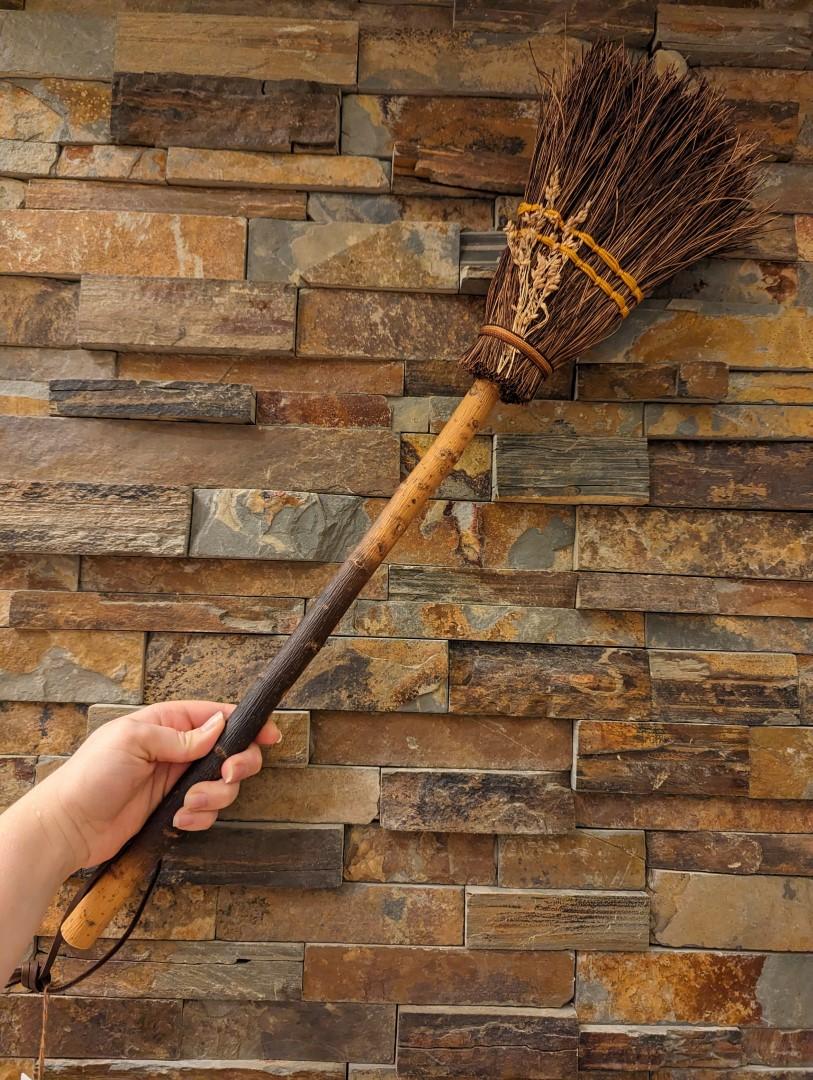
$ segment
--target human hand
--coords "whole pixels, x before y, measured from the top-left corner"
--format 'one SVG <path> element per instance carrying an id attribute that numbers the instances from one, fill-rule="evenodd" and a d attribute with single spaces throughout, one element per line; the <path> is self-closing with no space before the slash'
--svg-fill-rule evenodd
<path id="1" fill-rule="evenodd" d="M 148 706 L 100 726 L 68 761 L 29 792 L 46 832 L 64 850 L 66 875 L 84 866 L 93 866 L 113 856 L 139 828 L 190 763 L 210 752 L 235 706 L 203 701 L 171 701 Z M 282 738 L 275 724 L 269 720 L 251 747 L 223 761 L 220 780 L 199 783 L 191 787 L 173 821 L 177 828 L 191 831 L 207 829 L 215 822 L 218 811 L 228 807 L 238 796 L 240 781 L 258 772 L 262 764 L 260 745 L 274 745 Z"/>

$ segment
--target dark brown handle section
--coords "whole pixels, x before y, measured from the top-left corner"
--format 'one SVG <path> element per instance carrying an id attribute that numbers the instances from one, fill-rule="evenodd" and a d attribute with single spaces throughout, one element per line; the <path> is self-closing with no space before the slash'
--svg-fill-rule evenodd
<path id="1" fill-rule="evenodd" d="M 212 752 L 191 765 L 158 806 L 129 846 L 111 861 L 107 871 L 66 919 L 61 929 L 65 942 L 81 950 L 92 946 L 118 910 L 136 891 L 158 859 L 184 834 L 171 826 L 175 814 L 182 805 L 187 791 L 197 782 L 218 779 L 224 759 L 246 748 L 253 741 L 269 715 L 306 668 L 384 558 L 450 472 L 498 400 L 498 386 L 487 380 L 477 379 L 421 461 L 399 487 L 384 510 L 312 606 L 277 655 L 240 701 Z"/>

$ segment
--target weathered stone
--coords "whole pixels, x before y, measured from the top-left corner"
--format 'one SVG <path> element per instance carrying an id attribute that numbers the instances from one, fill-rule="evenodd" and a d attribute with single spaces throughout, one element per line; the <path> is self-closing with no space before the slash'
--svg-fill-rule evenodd
<path id="1" fill-rule="evenodd" d="M 3 79 L 0 83 L 0 137 L 5 138 L 57 143 L 100 143 L 109 138 L 110 88 L 107 83 L 69 79 L 46 78 L 38 80 L 18 79 Z"/>
<path id="2" fill-rule="evenodd" d="M 611 831 L 579 829 L 561 836 L 500 836 L 498 847 L 499 885 L 504 888 L 581 889 L 642 889 L 645 884 L 646 853 L 643 832 Z"/>
<path id="3" fill-rule="evenodd" d="M 428 883 L 458 885 L 495 883 L 494 841 L 492 837 L 474 834 L 442 833 L 401 833 L 383 829 L 375 824 L 351 826 L 346 833 L 344 863 L 344 878 L 348 881 L 402 882 L 419 884 Z"/>
<path id="4" fill-rule="evenodd" d="M 260 79 L 148 73 L 123 73 L 114 76 L 110 122 L 115 143 L 170 146 L 174 145 L 262 151 L 288 152 L 295 149 L 336 151 L 339 135 L 339 98 L 336 91 L 308 82 L 265 82 Z"/>
<path id="5" fill-rule="evenodd" d="M 317 595 L 333 576 L 337 567 L 333 564 L 313 564 L 217 559 L 159 559 L 100 557 L 88 556 L 82 562 L 82 587 L 91 591 L 266 596 L 284 596 L 308 598 Z M 386 595 L 386 569 L 375 574 L 361 595 L 382 598 Z M 57 587 L 49 583 L 42 586 L 21 583 L 19 587 Z"/>
<path id="6" fill-rule="evenodd" d="M 431 296 L 366 291 L 305 289 L 300 292 L 298 313 L 297 352 L 302 356 L 361 357 L 374 360 L 396 357 L 424 360 L 440 358 L 450 366 L 473 341 L 480 323 L 482 306 L 479 298 Z"/>
<path id="7" fill-rule="evenodd" d="M 467 197 L 441 199 L 418 195 L 380 194 L 376 196 L 336 193 L 317 193 L 308 194 L 308 216 L 311 220 L 322 223 L 334 221 L 352 221 L 387 224 L 397 221 L 434 221 L 457 223 L 464 229 L 491 229 L 493 222 L 493 203 L 490 199 Z"/>
<path id="8" fill-rule="evenodd" d="M 0 556 L 0 579 L 6 589 L 52 589 L 75 590 L 78 586 L 78 558 L 69 555 L 5 554 Z"/>
<path id="9" fill-rule="evenodd" d="M 249 228 L 247 277 L 252 280 L 315 286 L 354 286 L 359 288 L 456 292 L 458 285 L 459 226 L 449 223 L 396 222 L 388 225 L 334 222 L 325 225 L 309 222 L 287 222 L 262 219 L 251 222 Z"/>
<path id="10" fill-rule="evenodd" d="M 115 354 L 111 352 L 65 349 L 0 347 L 0 373 L 7 380 L 27 380 L 31 378 L 44 381 L 60 378 L 113 378 L 115 374 Z M 17 281 L 28 280 L 40 284 L 33 279 L 16 279 Z M 78 301 L 78 289 L 75 294 Z"/>
<path id="11" fill-rule="evenodd" d="M 487 501 L 491 498 L 492 440 L 487 437 L 475 437 L 469 444 L 437 491 L 438 498 Z M 401 477 L 405 479 L 431 447 L 436 437 L 425 432 L 401 435 Z"/>
<path id="12" fill-rule="evenodd" d="M 63 147 L 54 175 L 61 178 L 103 180 L 128 180 L 140 183 L 164 183 L 166 176 L 166 149 L 146 147 L 124 147 L 104 145 Z"/>
<path id="13" fill-rule="evenodd" d="M 602 611 L 579 611 L 574 609 L 540 608 L 430 602 L 387 601 L 356 601 L 351 614 L 352 633 L 366 636 L 438 638 L 489 641 L 513 641 L 544 644 L 640 646 L 644 644 L 643 621 L 639 614 Z"/>
<path id="14" fill-rule="evenodd" d="M 24 795 L 33 787 L 35 780 L 36 759 L 32 757 L 14 756 L 0 756 L 0 810 L 4 810 Z M 2 1027 L 2 1020 L 0 1020 L 0 1031 Z"/>
<path id="15" fill-rule="evenodd" d="M 381 824 L 383 828 L 407 831 L 448 831 L 466 833 L 565 833 L 573 828 L 573 799 L 570 787 L 563 783 L 561 773 L 535 773 L 416 770 L 384 770 L 381 775 Z"/>
<path id="16" fill-rule="evenodd" d="M 649 943 L 649 898 L 646 894 L 628 891 L 516 891 L 473 886 L 467 889 L 466 926 L 466 945 L 471 948 L 490 949 L 518 948 L 532 951 L 568 948 L 622 951 L 647 948 Z"/>
<path id="17" fill-rule="evenodd" d="M 0 629 L 3 659 L 0 674 L 0 689 L 4 698 L 23 701 L 90 702 L 100 699 L 127 703 L 139 701 L 141 696 L 144 635 L 139 633 L 21 631 L 13 629 Z"/>
<path id="18" fill-rule="evenodd" d="M 154 940 L 209 941 L 214 938 L 217 894 L 217 889 L 194 884 L 184 884 L 175 886 L 157 885 L 132 934 L 131 941 Z M 67 903 L 75 894 L 84 879 L 69 879 L 61 888 L 45 915 L 38 933 L 42 935 L 53 935 L 61 923 Z M 110 923 L 106 931 L 113 938 L 120 936 L 132 920 L 138 900 L 137 896 L 125 905 Z"/>
<path id="19" fill-rule="evenodd" d="M 153 349 L 175 352 L 205 351 L 211 353 L 235 351 L 271 354 L 293 352 L 296 291 L 286 286 L 225 281 L 155 280 L 149 278 L 97 277 L 82 281 L 78 319 L 81 340 L 93 347 L 103 347 L 106 340 L 112 348 L 146 346 Z"/>
<path id="20" fill-rule="evenodd" d="M 487 1011 L 471 1008 L 450 1007 L 418 1008 L 406 1006 L 399 1009 L 397 1052 L 398 1074 L 408 1080 L 457 1077 L 469 1080 L 486 1077 L 490 1080 L 506 1080 L 520 1075 L 527 1080 L 575 1078 L 578 1070 L 578 1025 L 573 1010 L 531 1010 L 495 1009 Z"/>
<path id="21" fill-rule="evenodd" d="M 813 515 L 772 512 L 756 512 L 647 508 L 584 507 L 579 509 L 579 567 L 583 569 L 675 574 L 697 574 L 806 579 L 813 570 Z"/>
<path id="22" fill-rule="evenodd" d="M 753 369 L 795 369 L 813 367 L 813 347 L 809 325 L 813 318 L 805 309 L 785 308 L 769 310 L 752 304 L 753 310 L 674 299 L 666 309 L 641 307 L 632 312 L 616 334 L 590 351 L 590 362 L 655 363 L 703 360 Z"/>
<path id="23" fill-rule="evenodd" d="M 115 23 L 113 19 L 71 14 L 55 11 L 0 12 L 0 70 L 6 75 L 25 77 L 60 77 L 68 79 L 87 79 L 110 80 L 113 69 L 113 43 Z"/>
<path id="24" fill-rule="evenodd" d="M 625 436 L 642 436 L 643 407 L 635 404 L 595 404 L 578 401 L 555 401 L 535 400 L 523 405 L 506 405 L 499 402 L 479 431 L 483 433 L 580 437 Z M 458 404 L 456 398 L 434 397 L 430 399 L 430 431 L 439 432 Z"/>
<path id="25" fill-rule="evenodd" d="M 765 653 L 666 651 L 651 650 L 649 655 L 654 718 L 695 722 L 723 720 L 729 723 L 752 724 L 798 723 L 799 709 L 798 665 L 795 657 Z"/>
<path id="26" fill-rule="evenodd" d="M 578 395 L 580 399 L 604 401 L 649 401 L 661 399 L 693 399 L 717 401 L 726 397 L 730 380 L 736 377 L 736 373 L 729 374 L 725 363 L 696 360 L 679 363 L 615 364 L 579 364 L 577 370 Z M 619 434 L 637 434 L 637 432 L 619 432 Z"/>
<path id="27" fill-rule="evenodd" d="M 789 1026 L 809 1026 L 813 1007 L 810 996 L 811 957 L 652 949 L 647 953 L 607 954 L 584 952 L 578 957 L 578 989 L 576 1005 L 580 1021 L 643 1024 L 683 1023 L 700 1024 L 738 1024 L 759 1023 Z M 641 986 L 646 986 L 648 992 L 641 994 Z"/>
<path id="28" fill-rule="evenodd" d="M 189 492 L 183 489 L 148 485 L 110 485 L 75 483 L 21 482 L 0 482 L 0 549 L 7 551 L 31 551 L 83 553 L 99 552 L 168 555 L 184 555 L 190 516 Z"/>
<path id="29" fill-rule="evenodd" d="M 743 1047 L 746 1060 L 757 1065 L 784 1066 L 810 1065 L 813 1058 L 813 1031 L 801 1029 L 791 1030 L 775 1030 L 755 1028 L 748 1028 L 743 1031 Z"/>
<path id="30" fill-rule="evenodd" d="M 668 442 L 650 441 L 651 501 L 654 505 L 704 507 L 804 510 L 813 508 L 813 446 L 808 442 L 727 443 L 723 442 Z"/>
<path id="31" fill-rule="evenodd" d="M 473 111 L 469 97 L 398 96 L 394 95 L 379 96 L 360 94 L 344 96 L 342 115 L 342 153 L 389 157 L 395 143 L 419 144 L 424 147 L 443 149 L 448 147 L 517 156 L 529 162 L 535 141 L 539 107 L 535 99 L 479 98 Z"/>
<path id="32" fill-rule="evenodd" d="M 201 17 L 195 14 L 145 13 L 122 13 L 118 19 L 115 61 L 116 70 L 127 72 L 165 72 L 198 75 L 247 77 L 277 81 L 289 79 L 316 79 L 323 83 L 350 86 L 356 81 L 358 27 L 354 22 L 336 20 L 310 21 L 224 15 Z"/>
<path id="33" fill-rule="evenodd" d="M 170 147 L 167 157 L 167 179 L 169 183 L 219 187 L 267 187 L 283 189 L 318 191 L 381 192 L 389 190 L 388 167 L 376 158 L 311 154 L 276 154 L 234 150 L 214 150 Z"/>
<path id="34" fill-rule="evenodd" d="M 182 1005 L 180 1001 L 140 1001 L 75 997 L 59 997 L 49 1010 L 52 1027 L 50 1053 L 68 1057 L 115 1055 L 120 1057 L 151 1058 L 163 1059 L 177 1057 L 180 1044 Z M 16 994 L 0 997 L 0 1043 L 5 1053 L 17 1056 L 37 1054 L 40 1036 L 42 1005 L 40 996 Z"/>
<path id="35" fill-rule="evenodd" d="M 361 884 L 347 883 L 337 890 L 314 890 L 222 889 L 219 903 L 217 933 L 224 939 L 243 940 L 247 938 L 326 942 L 342 940 L 348 943 L 402 945 L 459 945 L 463 944 L 464 896 L 462 888 L 436 885 Z"/>
<path id="36" fill-rule="evenodd" d="M 374 1062 L 392 1061 L 395 1036 L 396 1009 L 390 1006 L 343 1003 L 331 1004 L 304 1001 L 272 1003 L 200 1001 L 187 1003 L 184 1009 L 181 1053 L 192 1058 L 264 1060 L 272 1054 L 286 1060 L 359 1059 Z"/>
<path id="37" fill-rule="evenodd" d="M 680 52 L 691 65 L 719 64 L 752 67 L 785 68 L 804 68 L 809 60 L 811 47 L 809 27 L 801 12 L 773 11 L 752 11 L 728 8 L 722 20 L 711 11 L 668 5 L 658 9 L 655 39 L 654 45 Z"/>
<path id="38" fill-rule="evenodd" d="M 747 795 L 749 779 L 748 730 L 743 726 L 641 722 L 604 722 L 580 721 L 577 728 L 577 749 L 575 758 L 574 787 L 580 791 L 707 795 L 712 796 Z"/>
<path id="39" fill-rule="evenodd" d="M 651 439 L 715 439 L 730 440 L 767 439 L 776 440 L 813 439 L 813 410 L 798 406 L 727 404 L 713 405 L 646 405 L 646 436 Z"/>
<path id="40" fill-rule="evenodd" d="M 810 612 L 813 601 L 813 586 L 812 582 L 747 579 L 734 579 L 656 574 L 637 574 L 581 572 L 578 576 L 578 608 L 588 608 L 741 615 L 803 616 Z"/>
<path id="41" fill-rule="evenodd" d="M 708 615 L 668 614 L 654 613 L 647 619 L 647 644 L 652 648 L 716 650 L 721 651 L 787 652 L 813 653 L 813 619 L 775 618 L 768 620 L 760 618 Z"/>
<path id="42" fill-rule="evenodd" d="M 164 382 L 141 383 L 125 380 L 59 380 L 50 382 L 51 415 L 127 419 L 192 420 L 220 423 L 251 424 L 255 419 L 255 401 L 253 388 L 249 385 Z"/>
<path id="43" fill-rule="evenodd" d="M 389 714 L 385 724 L 374 713 L 314 713 L 312 727 L 314 764 L 372 765 L 419 768 L 482 769 L 510 769 L 554 772 L 571 768 L 571 726 L 568 720 L 542 720 L 533 718 L 475 717 L 403 713 Z"/>
<path id="44" fill-rule="evenodd" d="M 737 1028 L 633 1027 L 608 1027 L 585 1025 L 579 1031 L 579 1069 L 618 1069 L 622 1067 L 638 1070 L 691 1067 L 708 1069 L 715 1068 L 724 1069 L 742 1064 L 744 1060 L 741 1032 Z"/>
<path id="45" fill-rule="evenodd" d="M 66 277 L 78 277 L 84 274 L 121 274 L 137 276 L 146 272 L 160 278 L 240 277 L 243 271 L 245 243 L 245 224 L 239 219 L 187 215 L 149 214 L 91 210 L 80 214 L 73 211 L 18 210 L 0 213 L 0 257 L 7 273 L 50 274 Z"/>
<path id="46" fill-rule="evenodd" d="M 345 1000 L 368 1002 L 409 1002 L 413 1004 L 444 1004 L 521 1006 L 526 1005 L 559 1007 L 571 999 L 573 992 L 573 952 L 547 952 L 543 965 L 530 953 L 522 951 L 473 951 L 461 948 L 356 947 L 340 945 L 307 945 L 306 949 L 303 993 L 304 999 L 330 999 L 339 995 Z"/>
<path id="47" fill-rule="evenodd" d="M 265 770 L 243 784 L 238 801 L 221 815 L 226 819 L 320 823 L 368 824 L 378 815 L 379 781 L 378 769 L 336 768 L 322 766 L 303 769 Z"/>
<path id="48" fill-rule="evenodd" d="M 697 796 L 676 795 L 675 796 L 577 793 L 575 797 L 577 825 L 587 827 L 616 829 L 643 828 L 649 830 L 688 831 L 707 831 L 711 830 L 752 832 L 805 833 L 813 831 L 813 807 L 806 801 L 761 800 L 719 796 L 714 799 Z"/>
<path id="49" fill-rule="evenodd" d="M 433 33 L 430 38 L 420 32 L 401 29 L 370 29 L 360 37 L 358 83 L 360 91 L 393 94 L 462 94 L 533 97 L 538 89 L 536 67 L 550 74 L 565 63 L 568 51 L 578 52 L 580 44 L 575 38 L 533 36 L 495 32 L 450 31 Z"/>
<path id="50" fill-rule="evenodd" d="M 119 353 L 118 366 L 120 376 L 138 379 L 158 379 L 173 378 L 188 381 L 236 381 L 253 385 L 258 390 L 334 393 L 338 385 L 352 385 L 359 392 L 375 394 L 399 394 L 403 392 L 404 366 L 402 361 L 373 362 L 344 359 L 306 359 L 271 356 L 267 354 L 186 355 L 149 353 Z"/>
<path id="51" fill-rule="evenodd" d="M 776 950 L 786 952 L 810 952 L 813 947 L 813 879 L 799 877 L 721 875 L 652 870 L 650 876 L 654 940 L 662 945 Z"/>
<path id="52" fill-rule="evenodd" d="M 265 634 L 292 633 L 301 618 L 304 608 L 302 601 L 291 599 L 258 599 L 247 597 L 205 597 L 118 593 L 111 596 L 89 592 L 71 593 L 40 591 L 20 591 L 13 594 L 10 605 L 9 625 L 29 629 L 87 629 L 210 632 L 224 631 Z"/>
<path id="53" fill-rule="evenodd" d="M 283 486 L 289 480 L 305 489 L 347 492 L 363 486 L 367 495 L 390 494 L 397 483 L 397 438 L 385 431 L 342 430 L 177 423 L 156 425 L 151 422 L 28 417 L 8 417 L 0 419 L 0 478 L 19 477 L 21 481 L 50 479 L 74 481 L 92 475 L 102 483 L 130 485 L 158 482 L 168 485 L 194 484 L 205 488 L 231 485 L 242 482 Z"/>
<path id="54" fill-rule="evenodd" d="M 20 179 L 28 179 L 32 177 L 48 177 L 56 162 L 60 147 L 53 143 L 5 139 L 0 139 L 0 170 L 3 174 Z"/>
<path id="55" fill-rule="evenodd" d="M 642 439 L 620 438 L 570 438 L 562 436 L 526 436 L 498 435 L 495 440 L 494 469 L 496 498 L 503 500 L 577 503 L 645 503 L 649 501 L 649 465 L 646 441 Z"/>
<path id="56" fill-rule="evenodd" d="M 749 793 L 752 797 L 782 799 L 813 799 L 813 729 L 768 728 L 750 731 L 750 748 L 751 776 Z"/>
<path id="57" fill-rule="evenodd" d="M 306 194 L 295 192 L 278 192 L 260 189 L 214 189 L 109 181 L 50 179 L 29 182 L 25 197 L 26 209 L 129 211 L 174 214 L 215 215 L 252 218 L 277 217 L 302 220 L 305 216 Z"/>
<path id="58" fill-rule="evenodd" d="M 785 834 L 718 832 L 648 832 L 647 837 L 647 863 L 650 868 L 708 872 L 726 874 L 770 874 L 804 876 L 813 876 L 813 836 Z"/>
<path id="59" fill-rule="evenodd" d="M 501 644 L 454 642 L 450 644 L 450 709 L 454 712 L 578 718 L 585 715 L 609 719 L 645 718 L 650 712 L 650 679 L 646 655 L 642 650 L 592 647 Z"/>
<path id="60" fill-rule="evenodd" d="M 391 566 L 389 573 L 389 596 L 395 600 L 430 601 L 442 596 L 451 602 L 466 603 L 512 604 L 518 606 L 565 608 L 574 606 L 576 574 L 564 572 L 493 570 L 474 568 L 455 569 L 427 566 Z M 614 607 L 618 605 L 610 604 L 595 606 Z"/>
<path id="61" fill-rule="evenodd" d="M 358 393 L 339 393 L 325 394 L 273 391 L 262 391 L 257 396 L 257 408 L 256 423 L 261 424 L 304 424 L 326 427 L 390 427 L 391 407 L 384 396 Z"/>

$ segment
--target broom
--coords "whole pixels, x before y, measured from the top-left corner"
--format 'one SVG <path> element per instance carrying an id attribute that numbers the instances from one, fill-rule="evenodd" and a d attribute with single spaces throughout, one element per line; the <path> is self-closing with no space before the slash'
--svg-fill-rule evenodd
<path id="1" fill-rule="evenodd" d="M 521 404 L 533 398 L 545 377 L 611 334 L 647 293 L 682 269 L 711 254 L 743 245 L 767 217 L 750 205 L 759 157 L 756 147 L 738 137 L 731 111 L 706 84 L 670 72 L 660 76 L 649 61 L 628 54 L 622 46 L 601 43 L 573 62 L 544 91 L 538 136 L 523 202 L 507 230 L 507 245 L 488 293 L 485 324 L 461 363 L 476 379 L 444 429 L 267 668 L 237 706 L 212 753 L 189 767 L 131 842 L 101 870 L 62 923 L 61 938 L 80 950 L 92 946 L 121 906 L 155 877 L 161 856 L 183 835 L 171 825 L 188 789 L 200 781 L 218 779 L 224 758 L 246 748 L 318 651 L 383 559 L 447 476 L 498 400 Z"/>

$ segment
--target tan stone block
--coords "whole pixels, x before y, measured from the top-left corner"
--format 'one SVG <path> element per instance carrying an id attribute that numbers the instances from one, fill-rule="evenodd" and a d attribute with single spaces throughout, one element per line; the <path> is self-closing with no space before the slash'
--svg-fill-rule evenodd
<path id="1" fill-rule="evenodd" d="M 115 69 L 124 72 L 160 72 L 260 78 L 276 81 L 289 79 L 314 80 L 329 84 L 352 86 L 356 80 L 358 26 L 355 22 L 330 19 L 325 21 L 224 15 L 211 16 L 192 14 L 135 12 L 119 15 L 117 27 Z"/>
<path id="2" fill-rule="evenodd" d="M 680 363 L 658 362 L 630 364 L 618 363 L 608 364 L 580 363 L 577 368 L 578 395 L 580 399 L 603 401 L 650 401 L 660 399 L 708 399 L 715 401 L 726 397 L 729 383 L 738 373 L 729 374 L 727 364 L 702 360 L 686 361 Z M 618 434 L 640 434 L 638 430 Z M 581 404 L 582 410 L 588 406 Z"/>
<path id="3" fill-rule="evenodd" d="M 4 698 L 23 701 L 90 702 L 98 699 L 128 703 L 139 701 L 141 696 L 144 635 L 137 633 L 19 631 L 14 629 L 0 629 L 3 656 L 0 686 Z"/>
<path id="4" fill-rule="evenodd" d="M 743 1063 L 744 1057 L 742 1034 L 737 1028 L 633 1027 L 626 1028 L 592 1025 L 582 1025 L 579 1035 L 579 1063 L 586 1069 L 618 1069 L 625 1066 L 633 1070 L 668 1068 L 726 1069 Z"/>
<path id="5" fill-rule="evenodd" d="M 571 762 L 571 726 L 568 720 L 517 719 L 505 717 L 453 716 L 424 713 L 395 713 L 388 716 L 385 724 L 377 714 L 325 712 L 313 714 L 314 763 L 464 769 L 503 769 L 557 771 L 569 769 Z"/>
<path id="6" fill-rule="evenodd" d="M 810 1025 L 811 1006 L 805 990 L 813 963 L 810 957 L 688 950 L 684 951 L 655 949 L 642 953 L 581 952 L 578 959 L 578 988 L 576 1006 L 580 1022 L 635 1024 L 761 1024 L 792 1027 Z"/>
<path id="7" fill-rule="evenodd" d="M 110 80 L 113 70 L 113 42 L 116 22 L 112 19 L 61 11 L 39 11 L 19 12 L 5 11 L 0 14 L 0 37 L 3 43 L 0 53 L 0 69 L 6 75 L 26 77 L 60 77 L 68 79 Z M 109 7 L 103 13 L 109 15 Z"/>
<path id="8" fill-rule="evenodd" d="M 14 756 L 0 756 L 0 811 L 4 810 L 23 796 L 34 786 L 35 779 L 36 759 L 32 757 Z"/>
<path id="9" fill-rule="evenodd" d="M 813 729 L 764 728 L 751 730 L 750 735 L 750 795 L 757 798 L 776 799 L 813 799 Z"/>
<path id="10" fill-rule="evenodd" d="M 700 796 L 676 795 L 647 795 L 576 793 L 576 824 L 581 827 L 604 828 L 641 828 L 649 830 L 688 831 L 708 831 L 712 830 L 753 832 L 806 833 L 813 831 L 813 809 L 808 802 L 748 799 L 722 796 L 711 799 Z"/>
<path id="11" fill-rule="evenodd" d="M 459 280 L 459 226 L 451 223 L 396 222 L 386 225 L 349 222 L 314 223 L 310 222 L 286 222 L 264 219 L 250 222 L 249 229 L 247 277 L 252 280 L 315 286 L 353 286 L 358 288 L 457 292 Z"/>
<path id="12" fill-rule="evenodd" d="M 303 563 L 221 559 L 182 559 L 94 557 L 89 555 L 82 562 L 82 589 L 110 593 L 126 592 L 300 597 L 307 598 L 318 595 L 335 573 L 338 564 Z M 386 568 L 375 574 L 361 595 L 381 598 L 386 595 Z M 20 582 L 16 587 L 55 587 L 46 583 L 42 586 Z"/>
<path id="13" fill-rule="evenodd" d="M 378 814 L 379 774 L 377 769 L 345 768 L 315 766 L 304 769 L 266 770 L 243 783 L 238 801 L 222 815 L 223 819 L 288 821 L 318 823 L 369 824 Z"/>
<path id="14" fill-rule="evenodd" d="M 581 42 L 574 38 L 493 32 L 452 31 L 435 33 L 429 38 L 420 31 L 373 29 L 362 31 L 359 43 L 359 64 L 358 83 L 360 91 L 402 94 L 471 94 L 481 96 L 535 96 L 537 89 L 536 66 L 547 73 L 557 70 L 565 63 L 568 54 L 578 54 Z"/>
<path id="15" fill-rule="evenodd" d="M 0 754 L 7 755 L 26 753 L 52 755 L 65 755 L 73 752 L 85 737 L 87 721 L 84 707 L 71 703 L 9 701 L 0 703 Z"/>
<path id="16" fill-rule="evenodd" d="M 559 836 L 501 836 L 498 842 L 499 885 L 503 888 L 580 889 L 642 889 L 645 884 L 646 853 L 643 832 L 577 829 L 573 832 Z"/>
<path id="17" fill-rule="evenodd" d="M 156 280 L 151 278 L 99 277 L 82 281 L 78 320 L 80 338 L 93 348 L 103 346 L 106 340 L 111 348 L 146 346 L 158 351 L 225 353 L 232 351 L 271 354 L 292 352 L 296 303 L 295 290 L 287 286 L 231 281 Z M 187 216 L 183 220 L 214 220 Z"/>
<path id="18" fill-rule="evenodd" d="M 645 508 L 583 507 L 579 509 L 579 564 L 580 569 L 625 571 L 653 573 L 726 575 L 771 578 L 807 578 L 813 568 L 809 555 L 813 550 L 813 516 L 792 513 Z"/>
<path id="19" fill-rule="evenodd" d="M 375 824 L 350 826 L 346 832 L 344 878 L 348 881 L 399 882 L 420 884 L 429 883 L 454 885 L 479 884 L 495 884 L 494 838 L 484 835 L 449 833 L 409 833 L 386 830 Z"/>
<path id="20" fill-rule="evenodd" d="M 637 404 L 534 400 L 524 405 L 507 405 L 499 402 L 479 431 L 485 434 L 491 433 L 519 435 L 559 435 L 571 437 L 642 436 L 643 406 Z M 458 403 L 457 399 L 445 397 L 433 397 L 430 401 L 430 431 L 439 432 L 451 415 Z"/>
<path id="21" fill-rule="evenodd" d="M 260 189 L 212 189 L 98 180 L 47 179 L 30 182 L 25 192 L 25 204 L 28 209 L 87 210 L 127 211 L 172 214 L 215 215 L 231 217 L 281 217 L 291 219 L 305 218 L 306 195 L 298 192 L 278 192 Z"/>
<path id="22" fill-rule="evenodd" d="M 167 156 L 167 179 L 170 184 L 221 187 L 264 187 L 314 191 L 383 192 L 389 190 L 389 177 L 386 165 L 376 158 L 311 154 L 279 154 L 226 150 L 213 150 L 170 147 Z"/>
<path id="23" fill-rule="evenodd" d="M 444 831 L 466 833 L 567 833 L 573 828 L 573 796 L 561 773 L 413 770 L 384 769 L 381 775 L 381 823 L 383 828 L 407 831 Z"/>
<path id="24" fill-rule="evenodd" d="M 652 924 L 653 940 L 663 945 L 767 950 L 810 953 L 813 948 L 813 879 L 798 877 L 725 875 L 652 870 L 648 876 L 652 903 Z"/>
<path id="25" fill-rule="evenodd" d="M 57 143 L 99 143 L 109 138 L 110 88 L 108 83 L 54 78 L 36 80 L 20 79 L 0 81 L 0 137 L 5 138 Z"/>
<path id="26" fill-rule="evenodd" d="M 51 551 L 55 553 L 86 553 L 97 552 L 178 555 L 185 553 L 191 509 L 188 491 L 181 488 L 160 487 L 145 484 L 105 486 L 100 484 L 31 482 L 10 482 L 0 482 L 0 548 L 9 551 Z"/>
<path id="27" fill-rule="evenodd" d="M 160 884 L 156 886 L 140 919 L 131 936 L 131 941 L 151 940 L 210 941 L 214 938 L 217 892 L 215 887 L 187 884 L 168 886 Z M 82 882 L 72 878 L 63 885 L 44 916 L 38 931 L 40 935 L 53 935 L 60 924 L 68 901 L 72 899 Z M 131 921 L 138 898 L 126 904 L 111 922 L 105 932 L 114 938 L 120 936 Z"/>
<path id="28" fill-rule="evenodd" d="M 802 834 L 719 832 L 654 832 L 647 833 L 647 863 L 650 868 L 708 872 L 727 874 L 774 874 L 804 876 L 813 876 L 813 836 Z"/>
<path id="29" fill-rule="evenodd" d="M 166 178 L 166 150 L 161 148 L 99 145 L 63 147 L 54 176 L 72 179 L 111 180 L 128 180 L 140 183 L 163 183 Z"/>
<path id="30" fill-rule="evenodd" d="M 4 588 L 13 589 L 52 589 L 75 590 L 78 586 L 79 559 L 70 555 L 8 554 L 0 556 L 0 575 Z"/>
<path id="31" fill-rule="evenodd" d="M 436 948 L 374 947 L 331 945 L 306 945 L 303 998 L 329 1000 L 339 996 L 347 1001 L 409 1002 L 413 1004 L 440 1004 L 561 1006 L 571 999 L 573 992 L 573 952 L 547 952 L 543 963 L 526 951 L 477 951 L 460 948 Z"/>
<path id="32" fill-rule="evenodd" d="M 343 941 L 364 944 L 415 945 L 463 945 L 464 893 L 462 888 L 436 885 L 364 884 L 347 883 L 334 890 L 221 889 L 218 911 L 217 934 L 225 939 L 244 940 L 256 937 L 260 940 L 270 937 L 276 940 Z"/>
<path id="33" fill-rule="evenodd" d="M 48 177 L 56 162 L 59 150 L 59 146 L 53 143 L 6 139 L 0 139 L 0 169 L 6 175 L 20 179 L 28 179 L 32 177 Z"/>
<path id="34" fill-rule="evenodd" d="M 466 943 L 468 947 L 483 949 L 526 949 L 531 951 L 567 948 L 621 951 L 649 948 L 649 898 L 646 894 L 629 891 L 518 891 L 471 886 L 466 892 Z"/>
<path id="35" fill-rule="evenodd" d="M 50 274 L 65 277 L 79 277 L 85 274 L 121 274 L 138 276 L 145 273 L 158 277 L 215 278 L 240 277 L 243 271 L 245 244 L 245 224 L 239 219 L 186 215 L 147 214 L 107 211 L 38 211 L 18 210 L 0 213 L 0 255 L 7 273 Z"/>
<path id="36" fill-rule="evenodd" d="M 0 281 L 0 340 L 3 345 L 22 346 L 50 346 L 59 349 L 69 348 L 76 344 L 76 318 L 79 296 L 79 287 L 77 283 L 23 277 L 1 276 Z M 23 374 L 9 376 L 29 378 L 28 367 L 22 367 Z M 26 360 L 28 353 L 23 358 L 15 351 L 14 357 L 18 360 Z"/>

